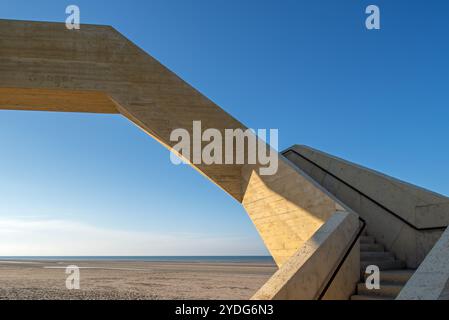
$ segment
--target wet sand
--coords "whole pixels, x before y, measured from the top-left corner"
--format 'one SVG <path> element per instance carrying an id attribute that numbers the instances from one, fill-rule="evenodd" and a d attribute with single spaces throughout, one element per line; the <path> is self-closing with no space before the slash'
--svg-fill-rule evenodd
<path id="1" fill-rule="evenodd" d="M 101 299 L 117 299 L 121 300 L 136 299 L 145 300 L 170 299 L 248 299 L 267 281 L 276 270 L 275 265 L 270 263 L 252 262 L 179 262 L 112 261 L 0 261 L 0 299 L 77 299 Z M 80 290 L 67 290 L 66 285 L 67 274 L 64 269 L 69 265 L 77 265 L 80 269 Z"/>

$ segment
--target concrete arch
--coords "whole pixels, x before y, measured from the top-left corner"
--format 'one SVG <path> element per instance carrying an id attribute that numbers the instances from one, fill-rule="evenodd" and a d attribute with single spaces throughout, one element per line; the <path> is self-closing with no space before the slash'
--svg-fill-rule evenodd
<path id="1" fill-rule="evenodd" d="M 192 131 L 192 121 L 201 120 L 204 128 L 215 128 L 221 131 L 246 127 L 157 61 L 109 26 L 82 25 L 80 30 L 67 30 L 64 24 L 58 23 L 0 20 L 0 109 L 72 112 L 115 113 L 122 114 L 166 147 L 171 149 L 170 134 L 174 128 L 183 128 Z M 281 155 L 277 174 L 270 176 L 259 176 L 256 165 L 193 165 L 198 171 L 238 201 L 243 204 L 279 267 L 306 241 L 315 233 L 339 206 L 327 193 L 302 172 L 292 166 Z"/>

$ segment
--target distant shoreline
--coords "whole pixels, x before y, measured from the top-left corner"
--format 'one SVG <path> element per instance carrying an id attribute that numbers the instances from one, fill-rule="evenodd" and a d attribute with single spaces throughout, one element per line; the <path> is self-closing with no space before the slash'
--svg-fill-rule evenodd
<path id="1" fill-rule="evenodd" d="M 193 263 L 197 262 L 236 263 L 274 263 L 272 256 L 0 256 L 0 261 L 76 261 L 120 261 L 124 262 L 128 261 L 133 262 L 186 262 Z"/>

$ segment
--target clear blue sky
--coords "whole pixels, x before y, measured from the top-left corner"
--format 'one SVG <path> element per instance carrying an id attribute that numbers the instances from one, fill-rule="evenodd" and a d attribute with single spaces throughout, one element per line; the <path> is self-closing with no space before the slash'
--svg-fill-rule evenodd
<path id="1" fill-rule="evenodd" d="M 0 18 L 65 22 L 65 6 L 73 4 L 80 6 L 82 23 L 107 24 L 113 26 L 227 111 L 251 128 L 279 128 L 280 150 L 295 144 L 306 144 L 449 196 L 449 58 L 449 1 L 362 1 L 358 0 L 336 1 L 223 1 L 219 0 L 97 1 L 0 1 Z M 0 111 L 0 195 L 0 232 L 2 239 L 0 255 L 23 254 L 218 254 L 266 254 L 266 250 L 245 212 L 234 200 L 189 167 L 171 165 L 167 150 L 119 116 Z M 369 31 L 364 27 L 365 7 L 375 3 L 381 8 L 381 31 Z"/>

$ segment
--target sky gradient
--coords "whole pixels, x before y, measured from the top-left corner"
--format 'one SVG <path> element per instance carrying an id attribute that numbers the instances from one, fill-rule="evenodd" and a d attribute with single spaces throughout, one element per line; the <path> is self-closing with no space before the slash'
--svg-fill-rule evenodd
<path id="1" fill-rule="evenodd" d="M 179 0 L 137 1 L 0 1 L 0 18 L 65 22 L 65 6 L 75 4 L 81 8 L 81 23 L 107 24 L 114 27 L 228 112 L 251 128 L 279 128 L 279 146 L 281 150 L 295 144 L 305 144 L 443 194 L 449 195 L 448 103 L 449 99 L 449 25 L 447 21 L 449 1 L 359 1 L 259 1 Z M 0 255 L 234 255 L 267 254 L 265 247 L 242 207 L 229 196 L 188 166 L 173 166 L 168 151 L 121 116 L 0 111 L 0 195 Z M 365 8 L 370 4 L 379 5 L 381 12 L 381 30 L 369 31 L 365 28 Z"/>

